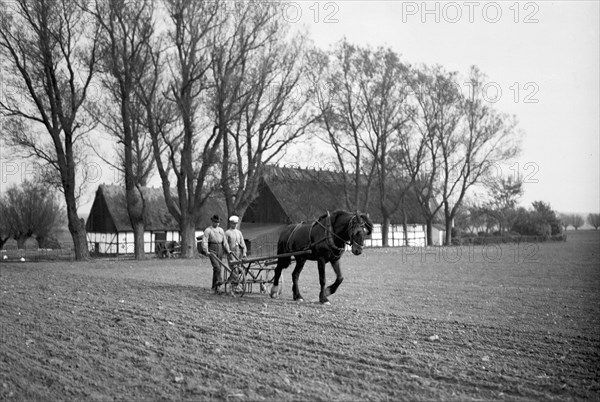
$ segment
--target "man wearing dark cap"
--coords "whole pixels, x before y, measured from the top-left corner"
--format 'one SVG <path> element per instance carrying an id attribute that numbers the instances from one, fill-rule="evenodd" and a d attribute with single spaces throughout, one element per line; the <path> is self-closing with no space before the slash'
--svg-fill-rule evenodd
<path id="1" fill-rule="evenodd" d="M 224 251 L 228 254 L 231 252 L 223 229 L 219 227 L 220 219 L 218 215 L 214 215 L 211 219 L 212 225 L 205 230 L 204 232 L 202 244 L 203 251 L 209 256 L 213 269 L 212 289 L 216 293 L 222 292 L 220 288 L 223 281 L 221 264 L 219 264 L 219 260 L 223 261 Z"/>

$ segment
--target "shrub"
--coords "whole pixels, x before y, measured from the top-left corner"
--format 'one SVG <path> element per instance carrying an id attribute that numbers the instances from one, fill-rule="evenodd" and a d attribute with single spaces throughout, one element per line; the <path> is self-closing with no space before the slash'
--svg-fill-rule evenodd
<path id="1" fill-rule="evenodd" d="M 523 235 L 534 236 L 557 235 L 562 233 L 562 227 L 556 213 L 551 209 L 550 205 L 540 201 L 532 202 L 532 209 L 527 211 L 524 207 L 517 210 L 517 217 L 510 231 L 514 231 Z"/>

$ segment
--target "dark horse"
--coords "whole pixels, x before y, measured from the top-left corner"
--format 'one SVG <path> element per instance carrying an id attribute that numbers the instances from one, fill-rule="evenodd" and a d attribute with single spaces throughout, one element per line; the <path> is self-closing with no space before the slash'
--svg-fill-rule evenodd
<path id="1" fill-rule="evenodd" d="M 328 296 L 335 293 L 338 287 L 342 283 L 343 279 L 339 261 L 347 245 L 351 245 L 352 253 L 356 255 L 361 255 L 364 242 L 364 237 L 370 235 L 373 228 L 373 224 L 367 215 L 342 211 L 336 211 L 330 214 L 329 211 L 312 223 L 303 223 L 287 226 L 279 236 L 278 245 L 278 254 L 284 254 L 309 250 L 310 254 L 296 256 L 296 264 L 292 276 L 293 284 L 292 288 L 294 300 L 303 301 L 297 282 L 306 260 L 317 260 L 321 290 L 319 298 L 321 303 L 328 303 Z M 279 293 L 279 281 L 282 269 L 287 268 L 291 263 L 291 257 L 279 257 L 273 280 L 273 286 L 271 290 L 271 297 L 276 297 Z M 326 288 L 325 266 L 329 261 L 332 265 L 337 277 L 334 283 Z"/>

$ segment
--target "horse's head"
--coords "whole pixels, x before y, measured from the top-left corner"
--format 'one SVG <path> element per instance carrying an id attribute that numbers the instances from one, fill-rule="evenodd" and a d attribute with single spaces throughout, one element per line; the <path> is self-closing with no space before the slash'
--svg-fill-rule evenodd
<path id="1" fill-rule="evenodd" d="M 351 247 L 353 255 L 361 255 L 364 244 L 364 238 L 372 233 L 373 227 L 373 223 L 367 215 L 356 212 L 356 213 L 351 219 L 349 223 L 349 230 Z"/>

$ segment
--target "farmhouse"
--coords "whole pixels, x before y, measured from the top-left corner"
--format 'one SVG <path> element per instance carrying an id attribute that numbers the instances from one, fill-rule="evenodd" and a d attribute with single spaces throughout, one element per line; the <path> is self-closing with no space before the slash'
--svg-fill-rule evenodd
<path id="1" fill-rule="evenodd" d="M 249 251 L 253 255 L 275 255 L 278 234 L 286 224 L 312 221 L 327 211 L 345 208 L 346 189 L 341 173 L 324 170 L 306 169 L 272 166 L 266 166 L 258 186 L 258 196 L 245 212 L 241 226 Z M 133 253 L 134 242 L 132 229 L 127 212 L 124 187 L 114 185 L 101 185 L 98 189 L 86 226 L 90 251 L 98 253 L 121 254 Z M 173 241 L 179 241 L 179 225 L 168 211 L 161 188 L 144 188 L 144 197 L 147 203 L 144 234 L 145 252 L 155 252 L 157 243 Z M 388 240 L 390 247 L 426 245 L 425 221 L 414 194 L 408 192 L 396 210 L 391 214 Z M 369 214 L 375 225 L 373 233 L 365 242 L 366 247 L 379 247 L 383 246 L 382 233 L 382 216 L 378 205 L 379 201 L 376 189 L 370 191 L 366 209 L 361 211 Z M 221 197 L 211 197 L 203 208 L 203 213 L 196 227 L 196 237 L 200 236 L 205 228 L 210 225 L 210 216 L 218 214 L 225 219 L 227 212 L 224 201 Z M 441 244 L 443 237 L 442 228 L 436 226 L 433 235 L 435 244 Z M 367 193 L 365 183 L 361 198 Z M 402 222 L 406 224 L 406 239 Z"/>
<path id="2" fill-rule="evenodd" d="M 117 185 L 99 185 L 86 225 L 89 251 L 101 254 L 125 254 L 134 252 L 134 241 L 133 230 L 129 218 L 126 205 L 125 188 Z M 178 242 L 180 238 L 179 227 L 177 222 L 167 209 L 162 188 L 150 188 L 144 187 L 143 194 L 146 204 L 144 241 L 145 245 L 145 252 L 155 252 L 157 244 L 172 241 Z M 205 228 L 210 225 L 210 216 L 216 214 L 225 217 L 226 209 L 223 201 L 215 198 L 209 198 L 203 208 L 204 212 L 196 226 L 196 236 L 200 236 Z"/>
<path id="3" fill-rule="evenodd" d="M 314 220 L 328 210 L 345 209 L 345 194 L 342 173 L 325 170 L 304 169 L 273 166 L 267 166 L 260 182 L 258 198 L 249 207 L 244 216 L 243 232 L 252 234 L 256 231 L 264 231 L 262 243 L 268 243 L 268 238 L 274 236 L 269 234 L 269 226 L 275 230 L 286 224 Z M 408 244 L 412 246 L 424 246 L 426 242 L 425 222 L 413 193 L 408 193 L 403 202 L 391 216 L 388 235 L 389 245 L 394 247 L 406 245 L 402 223 L 407 222 Z M 366 242 L 366 246 L 375 247 L 382 247 L 382 235 L 381 231 L 383 219 L 380 210 L 377 206 L 379 201 L 377 192 L 374 188 L 370 193 L 366 211 L 375 224 L 372 236 Z M 254 243 L 261 243 L 260 238 L 256 237 Z"/>

